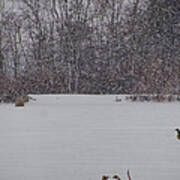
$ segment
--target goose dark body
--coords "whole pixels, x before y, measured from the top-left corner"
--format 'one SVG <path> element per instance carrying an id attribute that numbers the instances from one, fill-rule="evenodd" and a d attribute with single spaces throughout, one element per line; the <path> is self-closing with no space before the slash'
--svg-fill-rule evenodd
<path id="1" fill-rule="evenodd" d="M 175 130 L 177 133 L 177 137 L 180 141 L 180 129 L 176 128 L 178 129 L 175 129 Z"/>

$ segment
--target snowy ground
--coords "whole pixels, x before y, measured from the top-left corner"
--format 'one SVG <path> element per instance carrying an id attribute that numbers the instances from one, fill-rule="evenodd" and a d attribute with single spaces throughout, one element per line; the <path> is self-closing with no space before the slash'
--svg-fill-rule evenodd
<path id="1" fill-rule="evenodd" d="M 180 180 L 180 141 L 176 140 L 174 128 L 180 127 L 180 103 L 176 102 L 172 103 L 162 103 L 148 102 L 144 103 L 138 102 L 129 102 L 125 101 L 119 102 L 115 102 L 115 96 L 78 96 L 60 95 L 58 96 L 34 96 L 38 100 L 30 102 L 24 107 L 16 107 L 11 104 L 0 104 L 0 179 L 5 180 L 72 180 L 100 180 L 103 174 L 113 175 L 120 174 L 123 180 L 127 179 L 126 174 L 127 169 L 130 169 L 132 180 Z"/>

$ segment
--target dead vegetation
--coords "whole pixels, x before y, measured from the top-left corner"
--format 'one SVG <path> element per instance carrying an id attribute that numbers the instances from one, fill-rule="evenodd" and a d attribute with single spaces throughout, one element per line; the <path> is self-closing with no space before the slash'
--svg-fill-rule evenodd
<path id="1" fill-rule="evenodd" d="M 116 174 L 116 175 L 111 176 L 109 175 L 103 175 L 101 179 L 104 180 L 111 180 L 109 179 L 114 180 L 122 180 L 120 176 Z M 129 170 L 127 170 L 127 176 L 128 180 L 132 180 L 131 175 Z"/>
<path id="2" fill-rule="evenodd" d="M 17 98 L 16 98 L 15 102 L 15 106 L 20 107 L 24 106 L 25 101 L 24 101 L 23 97 L 19 97 Z"/>
<path id="3" fill-rule="evenodd" d="M 126 100 L 129 100 L 133 102 L 173 102 L 180 101 L 180 95 L 166 95 L 161 94 L 157 95 L 134 95 L 126 96 Z"/>

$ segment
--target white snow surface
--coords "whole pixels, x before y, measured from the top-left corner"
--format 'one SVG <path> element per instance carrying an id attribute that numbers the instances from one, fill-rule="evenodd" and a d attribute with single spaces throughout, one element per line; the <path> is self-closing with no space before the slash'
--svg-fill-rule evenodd
<path id="1" fill-rule="evenodd" d="M 16 107 L 12 104 L 0 104 L 0 179 L 5 180 L 72 180 L 101 180 L 102 175 L 108 175 L 112 176 L 118 174 L 123 180 L 127 179 L 126 173 L 129 168 L 133 180 L 180 180 L 180 141 L 176 137 L 174 129 L 180 126 L 180 102 L 165 103 L 149 102 L 131 102 L 123 100 L 122 102 L 115 102 L 115 95 L 33 95 L 37 100 L 25 104 L 25 107 Z"/>

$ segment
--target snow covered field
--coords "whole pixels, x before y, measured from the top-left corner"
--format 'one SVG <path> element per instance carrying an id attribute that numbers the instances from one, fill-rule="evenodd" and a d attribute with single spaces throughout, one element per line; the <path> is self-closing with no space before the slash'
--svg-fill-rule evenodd
<path id="1" fill-rule="evenodd" d="M 38 100 L 30 102 L 23 107 L 16 107 L 11 104 L 0 104 L 0 179 L 5 180 L 101 180 L 101 176 L 105 174 L 111 175 L 120 174 L 123 180 L 127 179 L 126 174 L 127 169 L 130 169 L 132 180 L 180 180 L 180 142 L 176 138 L 174 129 L 180 126 L 180 103 L 176 102 L 171 103 L 139 102 L 131 102 L 125 101 L 119 102 L 115 102 L 115 96 L 98 96 L 54 95 L 48 96 L 33 96 Z"/>

